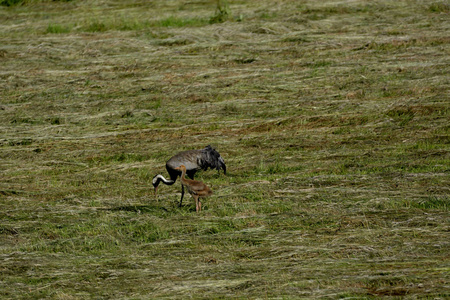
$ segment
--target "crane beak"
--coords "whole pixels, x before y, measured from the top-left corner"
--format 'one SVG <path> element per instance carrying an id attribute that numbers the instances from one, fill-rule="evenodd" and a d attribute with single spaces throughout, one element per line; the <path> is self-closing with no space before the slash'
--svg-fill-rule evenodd
<path id="1" fill-rule="evenodd" d="M 157 188 L 159 187 L 154 187 L 154 193 L 156 197 L 157 195 Z"/>

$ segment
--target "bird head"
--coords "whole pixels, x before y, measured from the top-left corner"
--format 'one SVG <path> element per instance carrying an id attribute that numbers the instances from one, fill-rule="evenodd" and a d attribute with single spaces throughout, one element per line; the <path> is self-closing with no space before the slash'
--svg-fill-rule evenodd
<path id="1" fill-rule="evenodd" d="M 219 163 L 218 170 L 222 169 L 224 171 L 224 175 L 226 175 L 226 166 L 224 161 L 222 157 L 220 155 L 219 159 Z"/>
<path id="2" fill-rule="evenodd" d="M 178 167 L 174 169 L 177 170 L 182 171 L 180 172 L 186 171 L 186 167 L 183 165 L 181 165 Z"/>
<path id="3" fill-rule="evenodd" d="M 161 175 L 157 174 L 159 175 L 155 175 L 152 181 L 152 184 L 154 188 L 155 196 L 157 193 L 157 189 L 160 182 L 160 178 L 158 177 Z"/>

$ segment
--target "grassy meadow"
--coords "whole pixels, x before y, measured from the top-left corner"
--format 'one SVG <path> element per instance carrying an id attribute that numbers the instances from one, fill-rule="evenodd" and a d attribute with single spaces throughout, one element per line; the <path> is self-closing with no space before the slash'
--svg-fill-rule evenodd
<path id="1" fill-rule="evenodd" d="M 0 299 L 223 299 L 374 298 L 441 299 L 450 297 L 450 96 L 449 1 L 389 0 L 302 1 L 190 0 L 151 1 L 135 0 L 77 0 L 67 1 L 33 0 L 0 0 Z M 212 144 L 227 162 L 227 175 L 210 170 L 197 173 L 197 178 L 208 184 L 215 193 L 203 201 L 203 211 L 197 215 L 192 197 L 186 193 L 182 208 L 178 207 L 180 184 L 160 187 L 156 198 L 150 181 L 157 172 L 167 176 L 165 162 L 179 151 L 202 148 Z"/>

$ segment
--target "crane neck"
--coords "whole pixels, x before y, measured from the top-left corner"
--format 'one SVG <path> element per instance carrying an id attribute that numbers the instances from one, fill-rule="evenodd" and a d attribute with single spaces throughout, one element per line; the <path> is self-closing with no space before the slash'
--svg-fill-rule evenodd
<path id="1" fill-rule="evenodd" d="M 187 181 L 186 180 L 185 176 L 186 174 L 186 169 L 182 169 L 182 171 L 181 169 L 182 173 L 180 177 L 180 180 L 183 182 Z"/>
<path id="2" fill-rule="evenodd" d="M 161 180 L 164 184 L 168 185 L 171 185 L 175 183 L 176 182 L 172 180 L 168 180 L 165 178 L 160 174 L 159 174 L 155 176 L 152 181 L 153 186 L 157 187 L 160 184 Z"/>

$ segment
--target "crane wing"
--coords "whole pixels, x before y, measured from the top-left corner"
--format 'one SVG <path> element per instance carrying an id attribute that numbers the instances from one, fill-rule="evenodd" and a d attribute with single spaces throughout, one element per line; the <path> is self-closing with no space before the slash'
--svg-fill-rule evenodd
<path id="1" fill-rule="evenodd" d="M 202 150 L 187 150 L 189 151 L 184 151 L 177 154 L 167 161 L 166 165 L 173 169 L 180 167 L 181 165 L 185 165 L 185 166 L 188 171 L 191 170 L 199 170 L 200 168 L 197 162 L 198 160 L 198 156 L 200 155 L 201 151 Z"/>

